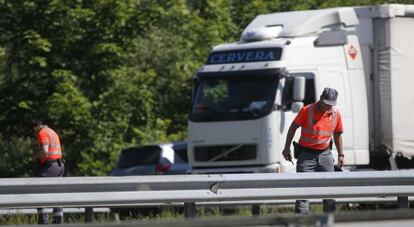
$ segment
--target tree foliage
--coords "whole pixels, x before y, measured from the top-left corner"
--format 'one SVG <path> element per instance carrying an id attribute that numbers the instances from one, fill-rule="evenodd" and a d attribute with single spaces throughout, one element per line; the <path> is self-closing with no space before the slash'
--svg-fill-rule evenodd
<path id="1" fill-rule="evenodd" d="M 267 1 L 261 0 L 176 0 L 172 1 L 156 0 L 0 0 L 0 177 L 30 176 L 31 166 L 30 156 L 34 149 L 34 137 L 27 126 L 31 118 L 40 118 L 57 131 L 61 138 L 67 164 L 68 175 L 106 175 L 111 171 L 122 148 L 133 145 L 185 139 L 188 114 L 190 107 L 191 86 L 187 81 L 204 62 L 212 46 L 225 42 L 237 41 L 244 27 L 258 14 L 282 11 L 323 8 L 335 6 L 378 4 L 383 1 L 369 0 L 294 0 L 290 1 L 272 0 Z M 411 3 L 407 1 L 387 1 L 391 3 Z"/>

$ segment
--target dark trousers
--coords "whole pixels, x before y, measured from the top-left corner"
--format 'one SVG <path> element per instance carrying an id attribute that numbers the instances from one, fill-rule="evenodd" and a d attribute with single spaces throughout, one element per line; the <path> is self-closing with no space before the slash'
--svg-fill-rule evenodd
<path id="1" fill-rule="evenodd" d="M 43 164 L 35 163 L 34 172 L 34 176 L 37 177 L 63 177 L 64 173 L 64 164 L 61 160 L 57 161 L 53 161 L 49 161 Z M 53 208 L 53 223 L 55 224 L 59 224 L 63 223 L 63 211 L 62 207 L 57 207 Z M 44 208 L 39 208 L 37 209 L 38 215 L 38 224 L 48 224 L 48 214 L 46 213 Z"/>
<path id="2" fill-rule="evenodd" d="M 330 149 L 325 151 L 318 152 L 312 151 L 307 151 L 305 148 L 298 158 L 297 162 L 296 171 L 299 172 L 334 172 L 334 161 L 332 153 Z M 295 209 L 295 213 L 305 214 L 309 212 L 309 204 L 308 200 L 296 200 Z M 323 202 L 324 211 L 331 211 L 333 206 L 335 208 L 335 201 L 331 199 L 324 199 Z"/>

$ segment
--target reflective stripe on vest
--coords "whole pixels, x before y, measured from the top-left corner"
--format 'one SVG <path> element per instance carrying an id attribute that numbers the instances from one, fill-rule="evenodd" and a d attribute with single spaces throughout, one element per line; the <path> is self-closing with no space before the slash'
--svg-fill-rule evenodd
<path id="1" fill-rule="evenodd" d="M 327 136 L 331 135 L 331 131 L 320 130 L 316 130 L 312 128 L 302 128 L 302 132 L 303 131 L 309 134 L 318 135 Z"/>
<path id="2" fill-rule="evenodd" d="M 60 144 L 55 140 L 54 134 L 55 134 L 50 128 L 46 127 L 46 133 L 48 134 L 50 142 L 48 151 L 48 155 L 62 155 L 61 148 Z"/>
<path id="3" fill-rule="evenodd" d="M 304 132 L 308 134 L 327 137 L 321 139 L 311 138 L 307 137 L 302 134 L 300 138 L 300 140 L 301 140 L 308 143 L 317 144 L 329 144 L 330 141 L 335 129 L 337 121 L 337 114 L 335 109 L 332 109 L 333 113 L 332 114 L 332 126 L 331 130 L 327 131 L 328 130 L 322 130 L 314 129 L 313 126 L 313 114 L 315 106 L 315 104 L 311 104 L 311 105 L 308 110 L 308 127 L 304 127 L 302 128 L 302 132 Z"/>
<path id="4" fill-rule="evenodd" d="M 305 137 L 301 137 L 300 139 L 306 142 L 316 144 L 325 144 L 330 143 L 328 142 L 332 139 L 330 137 L 325 139 L 317 139 Z"/>

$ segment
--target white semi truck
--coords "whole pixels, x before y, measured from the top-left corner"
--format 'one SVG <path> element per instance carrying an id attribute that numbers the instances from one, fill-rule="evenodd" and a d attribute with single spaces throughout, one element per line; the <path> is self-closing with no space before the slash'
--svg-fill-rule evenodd
<path id="1" fill-rule="evenodd" d="M 244 29 L 239 42 L 215 46 L 211 52 L 205 65 L 200 68 L 194 79 L 194 87 L 193 104 L 189 122 L 188 156 L 194 173 L 210 173 L 285 172 L 294 171 L 295 167 L 292 163 L 285 161 L 281 153 L 284 146 L 287 131 L 297 112 L 302 106 L 317 101 L 324 87 L 334 87 L 339 93 L 337 107 L 342 114 L 344 131 L 343 138 L 344 144 L 345 164 L 349 167 L 365 167 L 382 168 L 383 160 L 392 160 L 396 156 L 410 159 L 414 154 L 414 5 L 391 5 L 337 8 L 317 10 L 287 12 L 259 15 Z M 300 135 L 299 129 L 294 137 L 296 141 Z M 391 166 L 395 168 L 395 162 L 391 162 Z"/>

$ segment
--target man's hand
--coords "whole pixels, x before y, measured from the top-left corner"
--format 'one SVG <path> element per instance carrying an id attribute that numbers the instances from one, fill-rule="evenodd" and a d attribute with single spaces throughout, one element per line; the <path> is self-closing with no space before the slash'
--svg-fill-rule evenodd
<path id="1" fill-rule="evenodd" d="M 338 156 L 338 166 L 342 167 L 344 164 L 344 156 Z"/>
<path id="2" fill-rule="evenodd" d="M 335 145 L 337 149 L 338 153 L 338 166 L 342 167 L 344 164 L 344 157 L 343 146 L 342 137 L 341 133 L 335 133 L 334 135 L 334 139 Z"/>
<path id="3" fill-rule="evenodd" d="M 285 148 L 282 152 L 282 154 L 287 161 L 292 161 L 292 157 L 290 148 Z"/>
<path id="4" fill-rule="evenodd" d="M 292 122 L 289 128 L 287 135 L 284 149 L 282 152 L 282 154 L 286 160 L 292 162 L 293 165 L 292 158 L 290 147 L 291 143 L 296 131 L 299 126 L 293 122 Z"/>

